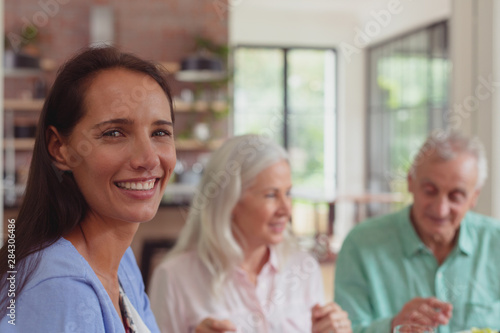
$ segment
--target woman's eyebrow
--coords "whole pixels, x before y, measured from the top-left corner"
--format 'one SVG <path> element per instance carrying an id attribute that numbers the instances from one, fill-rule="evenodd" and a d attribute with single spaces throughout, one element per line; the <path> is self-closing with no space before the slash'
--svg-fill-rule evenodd
<path id="1" fill-rule="evenodd" d="M 101 122 L 97 124 L 92 127 L 93 129 L 98 128 L 102 126 L 112 124 L 131 125 L 135 122 L 134 121 L 129 119 L 123 118 L 115 118 L 117 119 L 112 119 Z M 158 126 L 162 125 L 173 126 L 173 122 L 166 120 L 158 120 L 154 122 L 153 123 L 154 126 Z"/>
<path id="2" fill-rule="evenodd" d="M 156 126 L 163 125 L 173 126 L 173 125 L 172 121 L 164 120 L 158 120 L 152 123 Z"/>
<path id="3" fill-rule="evenodd" d="M 101 122 L 97 124 L 92 127 L 93 129 L 98 128 L 104 125 L 113 124 L 119 124 L 126 125 L 133 124 L 133 121 L 125 118 L 115 118 L 117 119 L 112 119 Z"/>

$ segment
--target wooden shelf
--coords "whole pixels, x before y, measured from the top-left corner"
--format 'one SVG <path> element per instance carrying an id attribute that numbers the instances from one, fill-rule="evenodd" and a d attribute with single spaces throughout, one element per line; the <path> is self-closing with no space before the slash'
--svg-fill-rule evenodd
<path id="1" fill-rule="evenodd" d="M 4 102 L 4 110 L 23 111 L 27 111 L 40 112 L 42 109 L 44 103 L 44 99 L 25 100 L 21 99 L 5 99 Z"/>
<path id="2" fill-rule="evenodd" d="M 226 111 L 228 106 L 227 102 L 223 101 L 218 101 L 209 103 L 204 101 L 198 101 L 193 103 L 189 103 L 176 99 L 174 101 L 174 111 L 182 113 L 183 112 L 193 112 L 202 113 L 209 112 L 209 110 L 216 112 L 222 112 Z"/>
<path id="3" fill-rule="evenodd" d="M 24 78 L 37 77 L 42 75 L 44 73 L 39 69 L 33 68 L 5 68 L 4 71 L 4 77 L 9 78 Z"/>
<path id="4" fill-rule="evenodd" d="M 56 62 L 54 60 L 46 58 L 42 58 L 40 61 L 40 68 L 4 68 L 4 78 L 34 78 L 42 76 L 44 72 L 48 72 L 55 71 L 57 68 Z"/>
<path id="5" fill-rule="evenodd" d="M 223 140 L 219 139 L 204 142 L 194 139 L 183 139 L 175 142 L 176 150 L 180 151 L 184 151 L 207 150 L 214 150 L 221 146 Z"/>
<path id="6" fill-rule="evenodd" d="M 5 139 L 4 142 L 4 149 L 13 146 L 16 151 L 26 151 L 33 150 L 34 146 L 35 140 L 34 138 L 17 138 L 15 139 Z"/>

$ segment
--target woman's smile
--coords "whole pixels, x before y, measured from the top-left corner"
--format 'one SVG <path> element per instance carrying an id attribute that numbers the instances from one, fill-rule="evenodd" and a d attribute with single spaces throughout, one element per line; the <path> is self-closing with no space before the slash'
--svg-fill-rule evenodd
<path id="1" fill-rule="evenodd" d="M 145 191 L 153 189 L 156 183 L 159 178 L 153 178 L 153 179 L 142 181 L 135 181 L 131 180 L 125 181 L 115 182 L 116 186 L 122 189 L 136 191 Z"/>

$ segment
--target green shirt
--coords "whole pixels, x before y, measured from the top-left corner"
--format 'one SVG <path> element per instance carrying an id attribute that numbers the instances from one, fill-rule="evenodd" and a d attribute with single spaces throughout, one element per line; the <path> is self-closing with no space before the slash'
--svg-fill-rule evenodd
<path id="1" fill-rule="evenodd" d="M 421 242 L 410 221 L 410 206 L 401 211 L 388 215 L 367 220 L 354 228 L 345 240 L 337 260 L 335 283 L 335 300 L 348 314 L 353 326 L 353 333 L 383 332 L 389 333 L 392 319 L 408 301 L 416 297 L 434 297 L 453 304 L 453 314 L 448 326 L 439 326 L 437 333 L 453 333 L 473 327 L 500 329 L 500 225 L 499 221 L 469 211 L 461 223 L 457 245 L 440 267 L 432 252 Z"/>

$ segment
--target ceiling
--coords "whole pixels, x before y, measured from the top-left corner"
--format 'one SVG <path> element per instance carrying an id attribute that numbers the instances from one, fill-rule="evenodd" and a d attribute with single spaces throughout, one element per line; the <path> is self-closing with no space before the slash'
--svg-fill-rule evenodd
<path id="1" fill-rule="evenodd" d="M 257 6 L 261 8 L 296 10 L 298 9 L 303 10 L 322 10 L 345 12 L 350 12 L 354 14 L 358 14 L 361 12 L 375 8 L 385 7 L 387 4 L 387 0 L 230 0 L 233 6 L 237 6 L 241 4 L 245 6 Z"/>
<path id="2" fill-rule="evenodd" d="M 334 40 L 345 41 L 354 39 L 351 35 L 357 33 L 356 29 L 366 31 L 368 25 L 374 26 L 374 22 L 381 25 L 375 36 L 371 35 L 370 44 L 374 44 L 404 33 L 418 29 L 449 18 L 452 10 L 452 0 L 314 0 L 228 0 L 233 10 L 233 16 L 238 18 L 235 22 L 235 26 L 247 23 L 255 29 L 255 21 L 261 22 L 271 18 L 284 26 L 284 20 L 291 19 L 298 25 L 304 26 L 305 22 L 317 22 L 318 26 L 326 27 L 329 32 L 330 42 Z M 237 30 L 244 35 L 248 35 L 248 27 Z M 391 15 L 380 18 L 389 11 Z M 306 34 L 300 28 L 297 33 Z M 335 24 L 341 29 L 331 28 Z M 246 18 L 246 21 L 242 23 L 242 18 Z M 239 38 L 233 36 L 235 41 Z M 378 23 L 383 21 L 388 23 Z"/>

